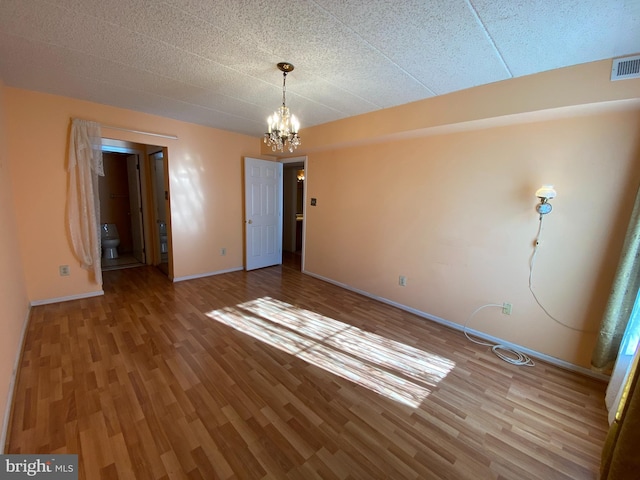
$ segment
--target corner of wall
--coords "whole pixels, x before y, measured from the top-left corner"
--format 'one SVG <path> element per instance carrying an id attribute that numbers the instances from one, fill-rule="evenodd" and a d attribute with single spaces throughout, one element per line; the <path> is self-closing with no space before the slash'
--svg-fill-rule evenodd
<path id="1" fill-rule="evenodd" d="M 23 266 L 20 255 L 16 253 L 19 249 L 11 176 L 11 161 L 6 144 L 6 113 L 4 101 L 4 85 L 0 78 L 0 203 L 4 206 L 0 211 L 0 222 L 3 234 L 0 238 L 0 305 L 2 305 L 2 316 L 0 320 L 0 412 L 4 412 L 2 439 L 6 438 L 9 421 L 14 382 L 21 352 L 22 340 L 29 315 L 29 306 Z"/>

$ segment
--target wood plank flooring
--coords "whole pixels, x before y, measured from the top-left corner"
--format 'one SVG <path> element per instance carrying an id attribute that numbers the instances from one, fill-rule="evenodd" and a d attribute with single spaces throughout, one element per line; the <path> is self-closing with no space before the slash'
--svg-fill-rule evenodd
<path id="1" fill-rule="evenodd" d="M 249 272 L 238 272 L 172 284 L 158 270 L 148 267 L 104 272 L 104 296 L 33 308 L 17 385 L 6 453 L 79 453 L 79 479 L 546 479 L 596 479 L 607 423 L 603 405 L 604 383 L 542 363 L 533 368 L 511 366 L 497 359 L 487 348 L 470 343 L 460 333 L 299 273 L 295 268 L 280 266 Z"/>

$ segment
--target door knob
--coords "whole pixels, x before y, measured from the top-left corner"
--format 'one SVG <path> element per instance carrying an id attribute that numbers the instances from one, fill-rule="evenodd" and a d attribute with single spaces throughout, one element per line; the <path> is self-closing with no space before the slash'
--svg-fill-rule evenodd
<path id="1" fill-rule="evenodd" d="M 248 220 L 247 224 L 248 222 L 248 224 L 252 224 L 252 220 L 250 220 L 252 219 Z"/>

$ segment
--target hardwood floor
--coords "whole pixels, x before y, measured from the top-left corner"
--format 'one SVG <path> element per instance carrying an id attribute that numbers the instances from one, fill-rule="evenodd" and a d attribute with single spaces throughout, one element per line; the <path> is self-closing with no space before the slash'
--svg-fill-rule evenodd
<path id="1" fill-rule="evenodd" d="M 80 479 L 381 479 L 595 479 L 607 426 L 603 383 L 539 362 L 535 368 L 517 367 L 500 361 L 485 348 L 468 342 L 462 334 L 300 273 L 285 265 L 251 272 L 238 272 L 172 284 L 158 271 L 149 267 L 104 272 L 104 296 L 33 308 L 18 380 L 6 453 L 78 453 Z"/>

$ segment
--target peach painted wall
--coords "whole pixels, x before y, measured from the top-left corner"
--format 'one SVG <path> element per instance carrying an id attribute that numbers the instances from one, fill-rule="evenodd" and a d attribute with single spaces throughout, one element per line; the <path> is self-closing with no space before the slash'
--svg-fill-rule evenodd
<path id="1" fill-rule="evenodd" d="M 0 222 L 2 226 L 0 238 L 0 392 L 0 414 L 3 418 L 3 422 L 8 420 L 4 416 L 10 391 L 13 371 L 21 341 L 21 333 L 29 311 L 29 304 L 20 253 L 15 212 L 13 206 L 12 186 L 10 171 L 11 167 L 10 163 L 11 158 L 6 147 L 7 142 L 6 123 L 6 111 L 3 90 L 3 85 L 0 79 L 0 206 Z M 4 449 L 4 442 L 0 448 Z"/>
<path id="2" fill-rule="evenodd" d="M 176 278 L 205 274 L 243 267 L 242 157 L 259 155 L 259 144 L 254 138 L 160 117 L 68 98 L 5 87 L 8 148 L 11 161 L 18 234 L 30 302 L 100 292 L 100 286 L 90 282 L 88 275 L 73 256 L 66 227 L 65 208 L 67 183 L 66 160 L 70 118 L 77 117 L 107 125 L 178 136 L 178 141 L 102 128 L 103 137 L 167 147 L 169 152 L 172 240 L 174 259 L 174 274 Z M 71 265 L 71 276 L 59 277 L 58 265 Z M 219 255 L 221 246 L 228 250 L 225 257 Z"/>
<path id="3" fill-rule="evenodd" d="M 513 303 L 513 314 L 505 317 L 498 308 L 485 308 L 472 320 L 471 328 L 579 366 L 588 367 L 596 335 L 573 331 L 551 320 L 535 302 L 528 288 L 529 263 L 539 223 L 534 193 L 543 183 L 554 183 L 558 192 L 553 212 L 545 218 L 542 241 L 535 264 L 534 289 L 545 308 L 559 320 L 575 328 L 591 331 L 597 330 L 617 263 L 625 229 L 640 179 L 640 80 L 608 82 L 609 71 L 600 64 L 555 72 L 557 85 L 550 81 L 551 73 L 526 78 L 479 88 L 489 95 L 481 101 L 472 90 L 433 99 L 438 111 L 458 111 L 448 124 L 434 125 L 419 132 L 412 129 L 425 121 L 418 113 L 429 111 L 429 101 L 414 105 L 380 112 L 305 130 L 303 140 L 308 146 L 305 271 L 462 326 L 474 309 L 488 303 Z M 344 134 L 353 131 L 360 136 L 356 146 L 347 146 Z M 565 105 L 558 90 L 584 104 Z M 530 94 L 514 111 L 507 102 Z M 398 133 L 396 120 L 402 116 L 408 130 Z M 574 93 L 567 89 L 566 73 L 575 82 Z M 408 277 L 407 287 L 398 286 L 399 274 Z M 575 72 L 587 70 L 598 77 L 581 77 Z M 317 198 L 317 207 L 308 205 L 311 197 Z"/>

